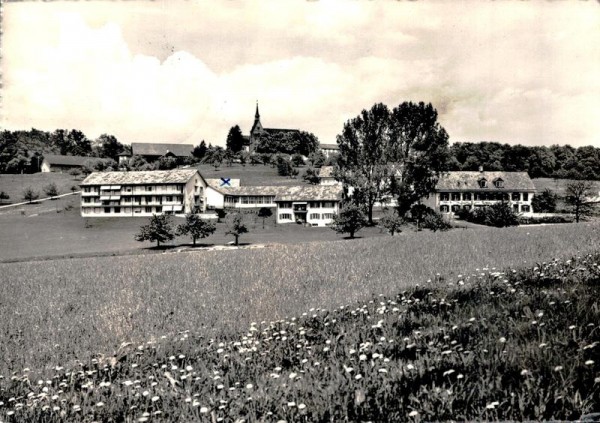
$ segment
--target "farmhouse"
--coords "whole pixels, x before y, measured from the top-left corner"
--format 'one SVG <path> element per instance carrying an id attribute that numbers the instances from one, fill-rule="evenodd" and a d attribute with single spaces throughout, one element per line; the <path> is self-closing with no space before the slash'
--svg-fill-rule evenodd
<path id="1" fill-rule="evenodd" d="M 319 170 L 318 174 L 319 180 L 319 184 L 324 186 L 337 185 L 341 185 L 341 182 L 337 181 L 334 177 L 333 166 L 322 166 Z"/>
<path id="2" fill-rule="evenodd" d="M 185 158 L 190 157 L 193 149 L 194 148 L 192 144 L 182 144 L 160 143 L 131 143 L 132 153 L 134 155 L 142 156 L 146 161 L 153 161 L 163 157 Z"/>
<path id="3" fill-rule="evenodd" d="M 286 134 L 292 134 L 300 132 L 298 129 L 289 129 L 271 128 L 267 128 L 263 127 L 260 121 L 260 115 L 258 106 L 257 102 L 256 108 L 254 122 L 249 135 L 250 136 L 244 137 L 245 143 L 243 147 L 244 151 L 248 151 L 251 152 L 255 150 L 258 143 L 262 137 L 269 135 Z"/>
<path id="4" fill-rule="evenodd" d="M 444 174 L 437 183 L 435 192 L 426 199 L 423 203 L 437 211 L 444 213 L 453 213 L 462 208 L 469 210 L 484 207 L 503 201 L 510 205 L 515 212 L 527 214 L 532 212 L 531 201 L 535 192 L 535 186 L 526 172 L 481 171 L 455 171 Z"/>
<path id="5" fill-rule="evenodd" d="M 101 161 L 102 159 L 84 156 L 75 156 L 59 155 L 45 154 L 41 166 L 41 172 L 54 172 L 61 173 L 70 171 L 74 169 L 82 170 L 85 164 L 93 164 L 94 162 Z"/>
<path id="6" fill-rule="evenodd" d="M 319 148 L 327 158 L 331 157 L 331 156 L 339 153 L 339 148 L 338 144 L 320 144 Z"/>
<path id="7" fill-rule="evenodd" d="M 90 174 L 81 184 L 82 189 L 81 198 L 81 215 L 85 217 L 108 216 L 118 217 L 133 216 L 149 216 L 153 214 L 183 214 L 193 212 L 203 212 L 206 208 L 205 196 L 207 183 L 196 169 L 177 169 L 165 171 L 98 172 Z"/>

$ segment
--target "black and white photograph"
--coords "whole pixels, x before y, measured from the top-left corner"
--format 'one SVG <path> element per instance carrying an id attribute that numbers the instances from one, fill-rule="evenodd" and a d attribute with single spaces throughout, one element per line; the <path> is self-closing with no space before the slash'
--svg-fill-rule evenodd
<path id="1" fill-rule="evenodd" d="M 0 423 L 119 422 L 293 423 L 332 422 L 600 422 L 600 1 L 566 1 L 171 0 L 3 1 L 0 5 Z"/>

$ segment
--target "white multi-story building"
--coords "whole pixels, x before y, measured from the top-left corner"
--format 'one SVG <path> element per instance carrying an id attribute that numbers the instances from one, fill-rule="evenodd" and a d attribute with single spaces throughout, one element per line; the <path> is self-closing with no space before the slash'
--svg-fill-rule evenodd
<path id="1" fill-rule="evenodd" d="M 422 202 L 440 213 L 453 213 L 463 209 L 470 210 L 476 208 L 480 208 L 500 202 L 505 202 L 517 213 L 527 214 L 532 213 L 531 202 L 536 190 L 527 172 L 482 171 L 451 171 L 441 176 L 436 186 L 435 192 Z"/>
<path id="2" fill-rule="evenodd" d="M 280 187 L 281 189 L 274 200 L 277 206 L 276 215 L 276 219 L 277 223 L 304 223 L 314 226 L 325 226 L 331 224 L 335 215 L 339 212 L 340 204 L 342 199 L 343 189 L 339 184 L 334 186 L 298 186 Z"/>
<path id="3" fill-rule="evenodd" d="M 86 217 L 95 217 L 110 216 L 114 217 L 137 216 L 150 216 L 154 214 L 172 214 L 179 215 L 192 212 L 203 212 L 206 208 L 206 202 L 205 195 L 207 183 L 196 169 L 176 169 L 165 171 L 98 172 L 91 173 L 81 184 L 81 216 Z"/>

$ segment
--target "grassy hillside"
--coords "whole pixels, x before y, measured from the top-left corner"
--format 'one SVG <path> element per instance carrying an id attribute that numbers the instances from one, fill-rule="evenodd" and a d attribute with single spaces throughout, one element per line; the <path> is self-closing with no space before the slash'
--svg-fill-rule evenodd
<path id="1" fill-rule="evenodd" d="M 252 321 L 278 319 L 299 314 L 312 307 L 329 308 L 364 300 L 372 294 L 394 295 L 398 291 L 441 275 L 449 278 L 476 269 L 522 265 L 600 247 L 600 225 L 580 224 L 567 226 L 472 230 L 456 230 L 446 233 L 408 233 L 395 237 L 278 246 L 264 249 L 76 259 L 45 262 L 0 264 L 0 305 L 0 335 L 6 342 L 0 342 L 0 375 L 25 367 L 37 369 L 89 358 L 93 352 L 111 352 L 123 341 L 141 341 L 183 330 L 199 331 L 209 336 L 242 330 Z"/>
<path id="2" fill-rule="evenodd" d="M 3 364 L 11 366 L 0 381 L 0 418 L 4 421 L 240 421 L 361 421 L 542 420 L 575 419 L 600 407 L 600 365 L 598 358 L 600 307 L 600 253 L 564 260 L 554 259 L 526 269 L 496 269 L 487 267 L 457 275 L 436 277 L 418 287 L 388 281 L 383 295 L 367 295 L 372 282 L 378 290 L 377 266 L 373 274 L 337 273 L 338 287 L 346 290 L 343 297 L 314 295 L 319 286 L 302 275 L 304 286 L 288 285 L 281 298 L 271 299 L 295 304 L 304 291 L 311 292 L 312 309 L 307 304 L 284 319 L 267 309 L 267 321 L 248 323 L 245 305 L 262 296 L 260 275 L 239 274 L 238 289 L 229 291 L 229 304 L 242 299 L 239 333 L 226 335 L 217 321 L 195 320 L 192 308 L 187 322 L 169 322 L 173 334 L 161 336 L 160 324 L 154 328 L 155 334 L 133 344 L 123 343 L 113 355 L 79 355 L 80 362 L 69 361 L 38 346 L 33 353 L 52 365 L 42 380 L 31 364 L 26 369 L 13 353 L 34 334 L 16 329 L 4 339 Z M 40 328 L 36 343 L 54 342 L 52 316 L 62 315 L 73 329 L 83 322 L 85 328 L 64 339 L 69 327 L 60 336 L 72 351 L 93 337 L 102 320 L 115 337 L 123 337 L 136 323 L 135 313 L 154 323 L 171 320 L 175 310 L 161 315 L 154 314 L 156 304 L 169 303 L 186 308 L 192 296 L 207 301 L 195 313 L 202 314 L 215 305 L 213 292 L 226 288 L 215 279 L 201 290 L 180 293 L 177 282 L 167 292 L 146 283 L 148 274 L 138 270 L 137 283 L 102 285 L 109 281 L 101 276 L 93 288 L 71 285 L 69 289 L 80 301 L 54 302 L 48 297 L 24 313 L 7 313 L 9 325 L 30 314 L 51 321 Z M 114 302 L 101 313 L 93 307 L 102 291 L 111 291 Z M 294 280 L 293 270 L 281 270 L 281 280 Z M 68 284 L 68 270 L 53 288 Z M 117 274 L 130 275 L 131 270 L 119 265 Z M 217 328 L 213 335 L 199 322 Z M 321 274 L 333 276 L 329 269 L 319 268 Z M 363 293 L 354 292 L 363 283 Z M 113 331 L 119 327 L 125 332 L 118 334 Z M 52 349 L 64 349 L 58 342 Z M 335 297 L 336 305 L 326 301 Z"/>
<path id="3" fill-rule="evenodd" d="M 535 186 L 536 191 L 541 192 L 546 189 L 550 189 L 560 197 L 564 197 L 565 193 L 566 186 L 570 183 L 575 182 L 575 180 L 565 179 L 541 178 L 537 178 L 532 180 Z M 590 181 L 594 186 L 594 191 L 600 191 L 600 181 Z"/>
<path id="4" fill-rule="evenodd" d="M 23 192 L 26 188 L 30 187 L 39 193 L 41 197 L 47 197 L 44 193 L 44 187 L 51 183 L 55 183 L 60 194 L 71 192 L 71 186 L 78 186 L 82 179 L 81 177 L 75 177 L 66 173 L 38 173 L 34 174 L 0 174 L 0 190 L 5 192 L 11 197 L 8 201 L 2 204 L 11 203 L 15 203 L 22 202 Z"/>
<path id="5" fill-rule="evenodd" d="M 276 167 L 261 165 L 263 164 L 253 166 L 249 165 L 243 166 L 239 164 L 233 164 L 231 167 L 226 164 L 221 165 L 216 171 L 212 165 L 206 164 L 201 164 L 196 166 L 205 178 L 219 178 L 223 177 L 227 178 L 240 179 L 242 185 L 247 186 L 274 185 L 291 185 L 306 184 L 301 178 L 305 168 L 300 168 L 300 175 L 296 178 L 278 176 Z"/>

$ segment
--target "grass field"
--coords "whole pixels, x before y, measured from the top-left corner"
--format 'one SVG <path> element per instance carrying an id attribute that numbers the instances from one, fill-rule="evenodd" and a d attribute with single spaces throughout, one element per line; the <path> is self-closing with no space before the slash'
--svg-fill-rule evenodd
<path id="1" fill-rule="evenodd" d="M 540 192 L 544 191 L 546 189 L 550 189 L 560 197 L 564 197 L 566 187 L 570 182 L 575 182 L 575 180 L 564 179 L 542 178 L 537 178 L 532 180 L 537 191 Z M 600 192 L 600 181 L 591 181 L 593 185 L 596 192 Z"/>
<path id="2" fill-rule="evenodd" d="M 60 194 L 71 192 L 71 187 L 80 183 L 82 179 L 81 177 L 75 177 L 66 173 L 37 173 L 35 174 L 0 174 L 0 191 L 6 192 L 11 198 L 4 204 L 13 203 L 18 203 L 23 201 L 23 192 L 26 188 L 30 187 L 40 195 L 40 198 L 45 197 L 44 191 L 44 187 L 51 183 L 55 183 Z"/>
<path id="3" fill-rule="evenodd" d="M 587 224 L 553 228 L 543 227 L 456 231 L 440 234 L 424 232 L 402 237 L 282 246 L 272 249 L 152 256 L 83 259 L 1 265 L 0 374 L 0 418 L 7 422 L 28 420 L 69 421 L 234 421 L 240 417 L 254 421 L 372 421 L 573 419 L 600 406 L 600 370 L 596 356 L 598 344 L 600 256 L 587 257 L 581 252 L 599 247 L 600 227 Z M 500 273 L 507 266 L 530 268 Z M 574 261 L 551 259 L 579 255 Z"/>

